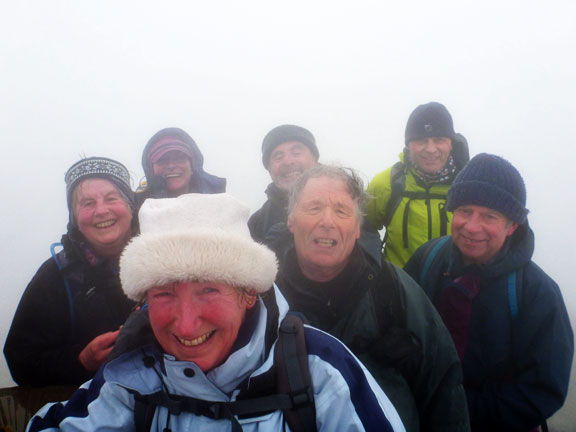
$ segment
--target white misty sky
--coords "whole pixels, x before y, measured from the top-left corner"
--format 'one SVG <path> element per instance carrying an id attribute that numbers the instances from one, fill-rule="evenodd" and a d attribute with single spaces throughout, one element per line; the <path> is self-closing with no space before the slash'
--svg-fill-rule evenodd
<path id="1" fill-rule="evenodd" d="M 576 47 L 575 5 L 570 1 L 460 1 L 333 1 L 109 1 L 50 1 L 30 0 L 0 4 L 0 126 L 4 162 L 0 178 L 3 199 L 0 271 L 1 277 L 0 342 L 4 340 L 20 296 L 38 267 L 49 255 L 49 244 L 58 240 L 65 229 L 67 215 L 63 177 L 68 167 L 82 156 L 108 156 L 119 160 L 131 169 L 135 187 L 142 174 L 140 154 L 148 138 L 159 129 L 175 125 L 189 132 L 204 153 L 206 171 L 228 178 L 228 191 L 257 209 L 264 200 L 264 191 L 269 179 L 261 163 L 260 147 L 263 136 L 274 126 L 288 122 L 305 126 L 315 133 L 323 162 L 337 162 L 359 169 L 367 180 L 394 162 L 402 149 L 404 128 L 408 115 L 417 105 L 434 100 L 444 103 L 453 115 L 456 129 L 468 138 L 472 155 L 485 151 L 502 155 L 518 167 L 527 182 L 529 215 L 537 239 L 536 261 L 560 283 L 572 315 L 576 319 L 576 300 L 570 289 L 576 236 L 570 227 L 576 206 L 572 180 L 576 157 L 573 127 L 576 117 L 576 65 L 574 54 Z M 0 361 L 0 385 L 12 384 L 3 357 Z"/>

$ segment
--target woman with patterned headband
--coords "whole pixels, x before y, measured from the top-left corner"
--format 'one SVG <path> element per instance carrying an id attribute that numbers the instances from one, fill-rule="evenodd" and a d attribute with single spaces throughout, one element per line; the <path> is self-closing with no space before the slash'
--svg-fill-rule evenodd
<path id="1" fill-rule="evenodd" d="M 133 233 L 133 217 L 134 199 L 128 171 L 121 163 L 102 157 L 92 157 L 78 161 L 68 171 L 65 177 L 69 215 L 68 232 L 62 236 L 63 250 L 46 261 L 40 268 L 24 292 L 7 337 L 4 352 L 14 381 L 21 385 L 44 386 L 49 385 L 80 384 L 91 377 L 109 354 L 118 335 L 118 331 L 135 304 L 125 296 L 121 288 L 118 275 L 118 265 L 120 254 Z"/>

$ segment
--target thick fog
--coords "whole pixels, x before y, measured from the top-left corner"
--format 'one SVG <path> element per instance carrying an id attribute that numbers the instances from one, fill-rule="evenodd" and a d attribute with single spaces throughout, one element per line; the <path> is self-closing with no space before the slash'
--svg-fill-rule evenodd
<path id="1" fill-rule="evenodd" d="M 135 188 L 143 174 L 140 162 L 142 149 L 150 136 L 162 127 L 183 127 L 199 144 L 209 173 L 228 178 L 228 191 L 256 210 L 262 204 L 269 177 L 262 165 L 260 147 L 264 134 L 273 127 L 285 123 L 300 124 L 315 133 L 322 162 L 336 162 L 359 169 L 366 181 L 395 161 L 403 146 L 404 129 L 408 115 L 419 104 L 434 100 L 444 103 L 453 115 L 455 128 L 468 138 L 472 155 L 487 151 L 509 159 L 523 174 L 528 189 L 529 220 L 536 234 L 535 261 L 560 284 L 574 324 L 576 320 L 576 304 L 571 267 L 575 260 L 576 230 L 572 229 L 576 205 L 574 189 L 576 100 L 576 34 L 574 2 L 486 1 L 478 5 L 460 1 L 408 1 L 390 6 L 384 1 L 242 1 L 202 2 L 180 1 L 39 1 L 3 2 L 0 11 L 0 121 L 2 160 L 0 179 L 2 195 L 0 282 L 0 340 L 3 344 L 16 307 L 24 289 L 42 262 L 49 257 L 49 244 L 59 241 L 67 222 L 64 175 L 69 166 L 83 156 L 107 156 L 121 161 L 130 169 Z M 556 431 L 576 430 L 574 384 L 566 407 L 552 420 Z M 0 361 L 0 387 L 13 385 L 3 357 Z"/>

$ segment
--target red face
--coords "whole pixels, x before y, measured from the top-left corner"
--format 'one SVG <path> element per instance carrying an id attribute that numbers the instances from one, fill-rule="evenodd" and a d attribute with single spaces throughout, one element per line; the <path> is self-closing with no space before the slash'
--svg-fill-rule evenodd
<path id="1" fill-rule="evenodd" d="M 348 262 L 351 253 L 360 234 L 359 221 L 354 202 L 350 195 L 343 181 L 320 176 L 320 178 L 310 178 L 303 189 L 293 210 L 288 219 L 288 226 L 294 237 L 294 241 L 299 264 L 304 274 L 310 279 L 320 281 L 330 280 L 342 271 Z"/>
<path id="2" fill-rule="evenodd" d="M 433 174 L 443 169 L 447 162 L 452 150 L 452 142 L 450 138 L 444 137 L 428 137 L 408 142 L 408 147 L 412 161 L 423 173 Z"/>
<path id="3" fill-rule="evenodd" d="M 464 263 L 469 264 L 473 263 L 480 264 L 486 264 L 500 251 L 507 237 L 513 234 L 518 225 L 512 222 L 505 216 L 497 211 L 482 206 L 472 205 L 465 205 L 455 209 L 451 227 L 452 239 L 464 257 Z"/>
<path id="4" fill-rule="evenodd" d="M 118 257 L 131 236 L 132 210 L 112 183 L 104 179 L 92 178 L 81 182 L 75 189 L 74 210 L 79 230 L 98 254 L 104 257 Z"/>
<path id="5" fill-rule="evenodd" d="M 241 295 L 237 289 L 221 283 L 177 282 L 148 290 L 147 297 L 150 321 L 155 337 L 165 351 L 180 360 L 194 362 L 202 370 L 206 372 L 222 364 L 228 357 L 246 313 L 253 305 L 247 303 L 245 296 Z"/>
<path id="6" fill-rule="evenodd" d="M 190 159 L 183 153 L 177 150 L 172 150 L 163 155 L 157 162 L 152 165 L 154 175 L 165 178 L 166 186 L 169 195 L 176 196 L 189 192 L 190 183 L 192 175 L 192 171 Z"/>
<path id="7" fill-rule="evenodd" d="M 269 159 L 268 170 L 273 181 L 276 186 L 281 189 L 288 190 L 301 173 L 312 168 L 317 165 L 317 160 L 315 156 L 305 144 L 295 141 L 290 141 L 276 146 L 272 152 Z"/>

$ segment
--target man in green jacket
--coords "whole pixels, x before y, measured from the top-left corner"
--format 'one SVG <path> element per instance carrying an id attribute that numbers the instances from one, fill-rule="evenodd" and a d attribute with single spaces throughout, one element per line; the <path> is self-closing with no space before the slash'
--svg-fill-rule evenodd
<path id="1" fill-rule="evenodd" d="M 455 133 L 452 118 L 445 106 L 435 101 L 419 106 L 413 111 L 408 120 L 405 135 L 405 147 L 399 162 L 375 176 L 368 186 L 368 193 L 374 198 L 369 204 L 367 210 L 367 218 L 373 228 L 379 230 L 386 226 L 384 257 L 392 263 L 403 266 L 418 247 L 429 240 L 449 233 L 451 217 L 445 210 L 446 195 L 449 188 L 458 173 L 469 160 L 468 144 L 462 135 Z"/>
<path id="2" fill-rule="evenodd" d="M 421 289 L 403 270 L 387 262 L 377 263 L 358 244 L 364 203 L 367 197 L 361 180 L 351 171 L 323 164 L 303 173 L 295 183 L 290 193 L 288 211 L 288 226 L 294 240 L 294 247 L 286 253 L 276 283 L 288 301 L 291 310 L 302 313 L 315 326 L 340 339 L 360 358 L 386 393 L 398 411 L 408 431 L 469 431 L 469 426 L 461 370 L 457 354 L 448 332 L 434 308 Z"/>

